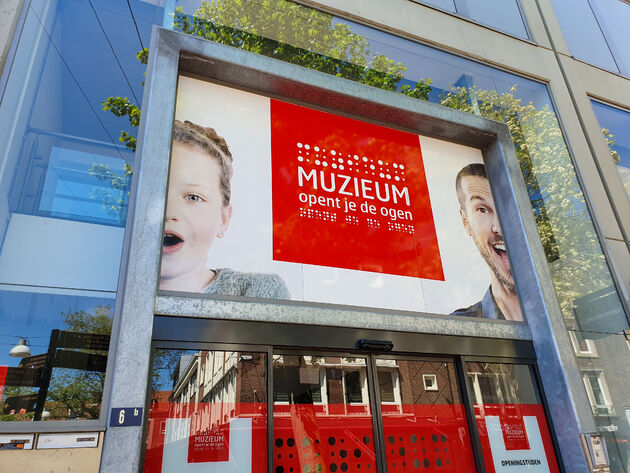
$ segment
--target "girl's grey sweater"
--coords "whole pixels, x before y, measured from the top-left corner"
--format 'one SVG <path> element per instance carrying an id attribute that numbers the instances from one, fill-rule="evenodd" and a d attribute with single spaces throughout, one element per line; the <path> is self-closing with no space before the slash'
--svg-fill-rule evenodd
<path id="1" fill-rule="evenodd" d="M 289 291 L 281 277 L 274 274 L 240 272 L 227 268 L 220 268 L 215 270 L 217 274 L 214 280 L 203 289 L 204 293 L 216 295 L 236 295 L 252 297 L 267 298 L 290 299 Z"/>

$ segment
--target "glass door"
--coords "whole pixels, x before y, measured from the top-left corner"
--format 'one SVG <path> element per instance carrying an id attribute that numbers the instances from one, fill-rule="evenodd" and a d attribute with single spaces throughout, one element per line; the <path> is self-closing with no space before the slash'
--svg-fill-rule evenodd
<path id="1" fill-rule="evenodd" d="M 499 473 L 511 471 L 525 471 L 533 473 L 559 473 L 551 436 L 533 372 L 533 365 L 483 362 L 467 362 L 466 366 L 468 387 L 473 401 L 477 427 L 487 473 Z"/>
<path id="2" fill-rule="evenodd" d="M 283 354 L 273 354 L 273 391 L 274 459 L 275 473 L 376 472 L 376 458 L 374 442 L 374 421 L 371 407 L 366 356 L 341 356 L 337 354 Z"/>
<path id="3" fill-rule="evenodd" d="M 375 364 L 384 439 L 384 450 L 388 473 L 398 473 L 420 471 L 461 472 L 476 472 L 465 407 L 458 387 L 456 364 L 451 360 L 386 357 L 376 357 Z"/>
<path id="4" fill-rule="evenodd" d="M 552 440 L 533 374 L 533 365 L 473 361 L 465 362 L 447 357 L 317 351 L 230 345 L 205 345 L 205 349 L 154 348 L 153 365 L 146 434 L 144 473 L 418 473 L 422 472 L 473 473 L 482 462 L 487 473 L 517 471 L 558 473 Z M 467 380 L 466 394 L 460 388 L 460 380 Z"/>
<path id="5" fill-rule="evenodd" d="M 232 473 L 267 473 L 267 353 L 247 351 L 159 349 L 154 350 L 144 469 L 144 473 L 196 473 L 209 472 Z"/>

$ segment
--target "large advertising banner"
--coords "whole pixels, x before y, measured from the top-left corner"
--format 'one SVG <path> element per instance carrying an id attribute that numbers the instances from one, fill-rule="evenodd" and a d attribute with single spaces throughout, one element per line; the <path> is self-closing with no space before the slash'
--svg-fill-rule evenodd
<path id="1" fill-rule="evenodd" d="M 160 289 L 226 296 L 288 299 L 313 302 L 513 320 L 522 320 L 507 254 L 481 154 L 479 150 L 182 76 L 179 80 L 166 211 Z"/>

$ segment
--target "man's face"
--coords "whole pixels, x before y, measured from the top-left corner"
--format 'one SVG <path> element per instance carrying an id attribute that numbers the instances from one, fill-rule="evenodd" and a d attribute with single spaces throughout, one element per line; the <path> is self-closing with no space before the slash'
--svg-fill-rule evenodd
<path id="1" fill-rule="evenodd" d="M 161 276 L 163 280 L 188 278 L 204 274 L 208 251 L 217 235 L 221 236 L 228 226 L 231 215 L 231 206 L 223 207 L 220 186 L 220 170 L 217 162 L 197 147 L 176 142 L 173 146 L 165 222 Z"/>
<path id="2" fill-rule="evenodd" d="M 461 185 L 465 199 L 460 214 L 465 228 L 474 241 L 480 253 L 500 283 L 508 290 L 515 291 L 514 282 L 505 246 L 488 180 L 478 176 L 467 176 L 462 178 Z"/>

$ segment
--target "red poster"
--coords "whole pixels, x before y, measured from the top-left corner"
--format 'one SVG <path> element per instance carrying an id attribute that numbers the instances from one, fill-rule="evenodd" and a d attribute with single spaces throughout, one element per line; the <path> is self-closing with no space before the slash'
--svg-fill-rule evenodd
<path id="1" fill-rule="evenodd" d="M 273 215 L 273 259 L 277 260 L 430 279 L 444 280 L 443 271 L 418 135 L 412 134 L 271 99 L 271 128 Z"/>
<path id="2" fill-rule="evenodd" d="M 193 432 L 192 423 L 189 438 L 188 463 L 199 463 L 229 461 L 229 424 L 224 424 L 214 428 L 210 428 Z"/>
<path id="3" fill-rule="evenodd" d="M 1 401 L 5 385 L 7 373 L 8 373 L 8 366 L 0 366 L 0 399 Z"/>
<path id="4" fill-rule="evenodd" d="M 145 462 L 143 471 L 147 473 L 174 472 L 180 473 L 205 471 L 204 468 L 220 467 L 223 473 L 265 473 L 267 464 L 267 424 L 266 403 L 184 403 L 156 402 L 151 404 L 147 430 Z M 244 464 L 242 459 L 249 459 Z"/>
<path id="5" fill-rule="evenodd" d="M 498 473 L 515 471 L 515 467 L 525 467 L 533 473 L 559 473 L 552 442 L 542 406 L 537 404 L 486 404 L 482 406 L 475 405 L 477 421 L 486 470 L 489 473 Z"/>

